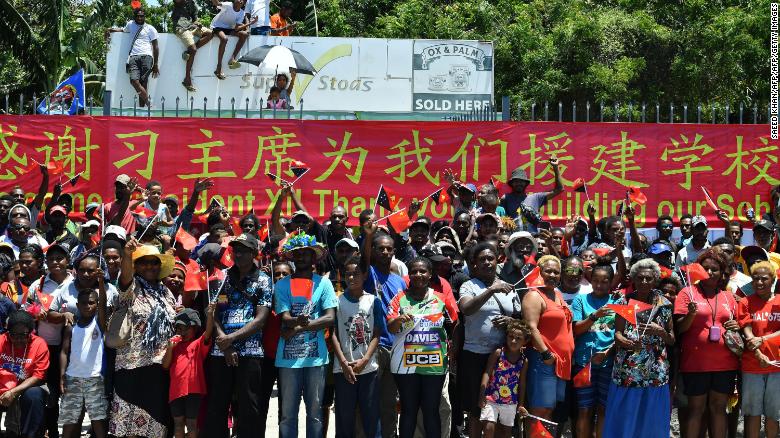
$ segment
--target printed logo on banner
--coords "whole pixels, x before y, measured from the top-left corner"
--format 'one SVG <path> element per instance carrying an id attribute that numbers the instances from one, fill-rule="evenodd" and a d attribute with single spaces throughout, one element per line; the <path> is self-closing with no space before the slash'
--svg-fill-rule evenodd
<path id="1" fill-rule="evenodd" d="M 492 44 L 488 42 L 466 42 L 415 40 L 413 52 L 413 111 L 433 112 L 442 111 L 462 112 L 481 109 L 490 105 L 493 99 L 493 63 Z"/>

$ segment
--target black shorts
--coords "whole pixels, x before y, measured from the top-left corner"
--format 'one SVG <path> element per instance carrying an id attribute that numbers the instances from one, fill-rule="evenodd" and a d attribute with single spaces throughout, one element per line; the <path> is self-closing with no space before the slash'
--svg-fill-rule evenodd
<path id="1" fill-rule="evenodd" d="M 184 417 L 187 419 L 197 419 L 199 413 L 201 400 L 202 398 L 201 394 L 190 394 L 178 398 L 170 402 L 170 409 L 172 417 Z"/>
<path id="2" fill-rule="evenodd" d="M 685 372 L 681 373 L 684 385 L 684 394 L 687 396 L 698 396 L 705 395 L 710 391 L 731 395 L 734 391 L 736 387 L 736 378 L 739 373 L 735 370 L 733 371 L 701 372 Z"/>
<path id="3" fill-rule="evenodd" d="M 466 412 L 475 417 L 479 418 L 480 412 L 479 403 L 480 389 L 482 376 L 489 358 L 490 354 L 480 354 L 464 350 L 458 355 L 457 380 L 457 385 L 459 388 L 459 392 L 462 411 Z"/>
<path id="4" fill-rule="evenodd" d="M 217 35 L 221 30 L 225 35 L 230 36 L 228 35 L 233 35 L 235 31 L 235 29 L 225 28 L 221 28 L 217 27 L 212 30 L 214 35 Z"/>

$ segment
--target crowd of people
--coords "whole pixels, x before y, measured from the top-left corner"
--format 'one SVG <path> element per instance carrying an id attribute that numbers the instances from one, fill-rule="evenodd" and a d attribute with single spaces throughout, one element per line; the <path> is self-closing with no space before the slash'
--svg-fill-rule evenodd
<path id="1" fill-rule="evenodd" d="M 311 217 L 290 184 L 285 182 L 267 220 L 249 213 L 237 219 L 216 201 L 196 213 L 198 195 L 219 190 L 211 180 L 196 180 L 186 206 L 165 193 L 159 182 L 149 181 L 141 188 L 137 179 L 124 174 L 116 176 L 114 201 L 87 205 L 84 214 L 73 212 L 72 198 L 58 182 L 51 189 L 45 164 L 37 194 L 17 186 L 0 198 L 0 331 L 0 401 L 7 430 L 24 437 L 77 436 L 86 412 L 95 437 L 265 437 L 272 389 L 278 388 L 280 437 L 298 437 L 298 415 L 305 415 L 305 436 L 322 437 L 333 427 L 337 437 L 491 437 L 559 435 L 569 425 L 575 437 L 669 437 L 672 412 L 676 409 L 682 437 L 733 437 L 739 415 L 745 416 L 745 437 L 777 437 L 780 414 L 780 287 L 777 281 L 780 186 L 768 189 L 772 212 L 744 223 L 717 212 L 726 234 L 713 240 L 704 216 L 659 217 L 654 231 L 638 231 L 630 202 L 619 216 L 596 217 L 594 205 L 587 205 L 587 218 L 573 217 L 557 228 L 541 217 L 538 209 L 563 191 L 557 159 L 550 160 L 556 186 L 551 192 L 526 193 L 530 180 L 520 167 L 512 173 L 504 194 L 491 182 L 477 187 L 446 173 L 453 220 L 433 220 L 419 215 L 419 201 L 409 205 L 408 222 L 378 220 L 374 210 L 362 211 L 354 228 L 345 208 L 334 206 L 325 222 Z M 290 217 L 280 214 L 288 199 L 297 209 Z M 743 228 L 752 228 L 754 242 L 743 241 Z"/>
<path id="2" fill-rule="evenodd" d="M 199 20 L 199 8 L 195 0 L 173 0 L 171 18 L 175 33 L 183 45 L 182 58 L 185 63 L 184 77 L 181 84 L 189 92 L 198 92 L 192 81 L 192 71 L 197 51 L 215 37 L 219 40 L 217 63 L 213 74 L 221 81 L 227 78 L 223 71 L 224 53 L 230 36 L 238 39 L 227 64 L 229 69 L 239 69 L 238 55 L 250 35 L 289 36 L 298 24 L 291 19 L 294 8 L 290 2 L 282 2 L 277 13 L 270 15 L 270 0 L 234 0 L 228 1 L 210 0 L 218 12 L 207 26 Z M 151 106 L 148 90 L 150 76 L 156 78 L 160 75 L 158 36 L 157 28 L 146 22 L 146 11 L 138 5 L 133 10 L 133 18 L 123 27 L 114 27 L 107 29 L 106 35 L 119 32 L 132 35 L 125 67 L 131 84 L 138 95 L 138 102 L 141 107 Z M 267 101 L 267 108 L 289 108 L 292 103 L 289 96 L 295 81 L 295 69 L 277 74 L 275 86 L 271 87 Z"/>

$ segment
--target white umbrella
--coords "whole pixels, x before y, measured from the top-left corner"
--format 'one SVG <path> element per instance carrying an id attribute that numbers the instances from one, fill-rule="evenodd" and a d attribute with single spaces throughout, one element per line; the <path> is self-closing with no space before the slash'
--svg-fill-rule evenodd
<path id="1" fill-rule="evenodd" d="M 264 45 L 251 50 L 245 55 L 241 57 L 238 61 L 257 65 L 261 71 L 272 72 L 287 72 L 293 67 L 297 73 L 312 75 L 318 73 L 312 65 L 303 55 L 296 51 L 280 45 L 276 46 Z"/>

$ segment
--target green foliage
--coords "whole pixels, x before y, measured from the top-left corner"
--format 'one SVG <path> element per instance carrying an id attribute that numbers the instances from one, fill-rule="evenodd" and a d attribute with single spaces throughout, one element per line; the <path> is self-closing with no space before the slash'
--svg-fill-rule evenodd
<path id="1" fill-rule="evenodd" d="M 400 0 L 395 2 L 362 0 L 322 0 L 317 3 L 321 36 L 353 36 L 391 38 L 441 38 L 490 40 L 494 42 L 496 94 L 518 96 L 525 101 L 556 101 L 656 102 L 744 102 L 765 101 L 769 94 L 768 74 L 769 0 L 718 1 L 686 0 L 672 2 L 661 0 L 452 0 Z"/>

